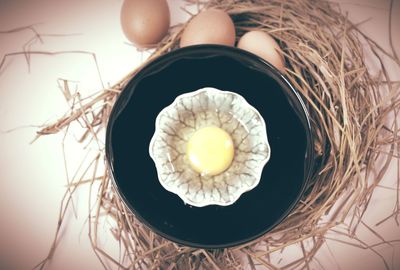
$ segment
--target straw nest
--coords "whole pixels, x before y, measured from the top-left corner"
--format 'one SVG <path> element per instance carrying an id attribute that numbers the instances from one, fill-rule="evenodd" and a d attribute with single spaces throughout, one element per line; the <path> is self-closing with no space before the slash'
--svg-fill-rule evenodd
<path id="1" fill-rule="evenodd" d="M 71 183 L 64 198 L 56 238 L 49 256 L 37 266 L 43 268 L 52 256 L 59 237 L 59 231 L 65 211 L 70 205 L 71 194 L 87 183 L 99 183 L 96 187 L 99 198 L 95 208 L 89 215 L 90 240 L 96 253 L 105 266 L 111 262 L 125 269 L 242 269 L 246 263 L 251 269 L 260 264 L 269 269 L 300 269 L 318 263 L 314 256 L 327 238 L 327 232 L 351 236 L 354 240 L 358 224 L 365 224 L 362 219 L 370 201 L 392 159 L 398 156 L 398 144 L 397 125 L 394 120 L 400 107 L 398 83 L 391 81 L 382 59 L 383 55 L 400 67 L 400 62 L 394 50 L 387 52 L 364 34 L 341 11 L 338 5 L 325 1 L 301 0 L 225 0 L 195 1 L 186 0 L 186 4 L 198 4 L 201 9 L 213 7 L 227 11 L 235 22 L 238 38 L 247 31 L 256 29 L 266 31 L 279 42 L 286 61 L 286 76 L 301 93 L 307 104 L 316 134 L 315 149 L 318 154 L 319 165 L 314 172 L 306 193 L 292 213 L 274 230 L 253 242 L 234 248 L 219 250 L 206 250 L 180 246 L 155 234 L 130 214 L 112 188 L 107 170 L 98 171 L 104 157 L 104 144 L 99 143 L 99 153 L 88 165 L 87 171 L 96 171 L 90 179 L 81 178 Z M 94 95 L 83 99 L 78 95 L 72 96 L 66 89 L 72 109 L 55 123 L 44 128 L 38 132 L 39 136 L 65 131 L 75 122 L 81 122 L 85 130 L 80 142 L 98 140 L 100 132 L 104 131 L 110 111 L 117 96 L 134 74 L 136 69 L 112 87 L 103 89 Z M 115 225 L 111 231 L 123 247 L 119 258 L 111 257 L 97 241 L 97 227 L 104 217 L 115 219 Z M 172 27 L 169 33 L 146 62 L 178 47 L 179 39 L 185 24 Z M 274 262 L 270 255 L 297 244 L 303 255 L 285 265 Z M 368 60 L 374 62 L 378 69 L 373 75 L 367 65 Z M 374 247 L 360 241 L 358 247 L 375 251 Z M 397 204 L 394 213 L 389 218 L 397 219 L 399 208 Z M 388 269 L 388 262 L 382 261 Z M 339 225 L 342 229 L 336 230 Z"/>

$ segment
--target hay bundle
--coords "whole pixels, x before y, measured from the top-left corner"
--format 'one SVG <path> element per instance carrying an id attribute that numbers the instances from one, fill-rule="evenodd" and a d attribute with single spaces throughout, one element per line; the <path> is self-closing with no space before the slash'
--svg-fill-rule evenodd
<path id="1" fill-rule="evenodd" d="M 271 232 L 253 242 L 235 248 L 220 250 L 205 250 L 179 246 L 153 233 L 131 215 L 113 189 L 106 169 L 100 177 L 96 172 L 90 180 L 78 179 L 70 185 L 66 198 L 83 184 L 100 181 L 98 192 L 99 196 L 97 207 L 89 216 L 90 235 L 93 247 L 100 259 L 110 261 L 126 269 L 241 269 L 244 263 L 237 257 L 248 258 L 248 264 L 254 269 L 254 264 L 261 264 L 270 269 L 279 268 L 270 259 L 270 254 L 292 245 L 298 245 L 302 251 L 302 256 L 281 267 L 289 269 L 299 269 L 312 265 L 314 256 L 325 240 L 327 232 L 332 232 L 337 225 L 346 226 L 345 234 L 352 235 L 362 221 L 363 214 L 368 207 L 370 198 L 381 180 L 393 157 L 397 155 L 398 130 L 393 118 L 400 108 L 399 85 L 391 81 L 381 58 L 383 54 L 400 66 L 400 62 L 394 51 L 386 52 L 364 34 L 342 14 L 338 5 L 325 1 L 301 0 L 217 0 L 203 1 L 185 0 L 189 4 L 197 4 L 202 8 L 213 7 L 227 11 L 235 22 L 238 37 L 250 30 L 261 30 L 267 32 L 279 41 L 287 64 L 286 75 L 290 81 L 302 94 L 308 105 L 316 135 L 315 148 L 318 154 L 319 166 L 315 167 L 314 175 L 305 195 L 292 213 L 277 227 Z M 111 88 L 103 89 L 96 95 L 83 100 L 77 99 L 67 114 L 57 122 L 39 131 L 38 135 L 52 134 L 67 129 L 71 123 L 81 121 L 86 129 L 82 141 L 94 140 L 105 127 L 110 111 L 117 96 L 136 71 L 133 71 Z M 123 245 L 123 260 L 112 258 L 97 243 L 97 227 L 103 215 L 114 218 L 116 226 L 112 231 L 117 240 Z M 187 24 L 172 27 L 169 34 L 160 44 L 148 61 L 178 47 L 180 35 Z M 366 55 L 378 64 L 380 71 L 373 75 L 368 69 Z M 100 147 L 99 154 L 91 164 L 96 171 L 100 160 L 104 158 L 104 148 Z M 39 266 L 43 268 L 54 250 Z M 344 224 L 345 217 L 350 221 Z M 55 242 L 59 241 L 57 232 Z M 360 245 L 363 248 L 374 248 Z"/>

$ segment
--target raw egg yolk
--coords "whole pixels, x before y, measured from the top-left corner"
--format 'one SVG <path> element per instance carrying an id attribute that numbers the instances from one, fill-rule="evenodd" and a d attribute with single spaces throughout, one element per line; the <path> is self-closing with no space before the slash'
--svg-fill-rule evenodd
<path id="1" fill-rule="evenodd" d="M 188 142 L 187 147 L 187 156 L 191 166 L 194 170 L 202 175 L 206 175 L 211 176 L 219 174 L 226 170 L 231 165 L 234 155 L 234 145 L 232 139 L 228 133 L 222 129 L 217 127 L 207 127 L 200 129 L 194 133 Z"/>

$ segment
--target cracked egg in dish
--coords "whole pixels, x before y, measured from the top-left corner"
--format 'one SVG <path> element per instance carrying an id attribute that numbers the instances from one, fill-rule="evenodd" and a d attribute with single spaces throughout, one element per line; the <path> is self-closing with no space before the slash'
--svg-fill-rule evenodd
<path id="1" fill-rule="evenodd" d="M 183 94 L 177 97 L 172 104 L 163 109 L 157 116 L 155 132 L 150 143 L 149 152 L 156 166 L 159 181 L 165 189 L 176 194 L 187 204 L 200 207 L 214 204 L 224 206 L 232 204 L 245 192 L 249 191 L 258 185 L 264 166 L 268 162 L 271 150 L 268 141 L 265 121 L 256 109 L 249 104 L 241 95 L 232 92 L 219 90 L 215 88 L 208 87 L 192 92 Z"/>

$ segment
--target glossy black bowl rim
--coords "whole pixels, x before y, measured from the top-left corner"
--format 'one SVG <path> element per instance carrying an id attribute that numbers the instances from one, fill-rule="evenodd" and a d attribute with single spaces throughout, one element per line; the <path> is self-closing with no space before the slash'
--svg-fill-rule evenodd
<path id="1" fill-rule="evenodd" d="M 186 246 L 198 248 L 215 249 L 225 248 L 237 246 L 250 242 L 262 236 L 273 229 L 285 219 L 293 210 L 300 200 L 304 193 L 312 175 L 315 161 L 314 160 L 315 154 L 313 144 L 314 138 L 309 113 L 300 93 L 296 90 L 284 75 L 270 63 L 256 55 L 238 48 L 221 45 L 195 45 L 174 50 L 158 57 L 154 59 L 141 68 L 130 80 L 125 86 L 115 102 L 109 117 L 106 130 L 106 144 L 105 146 L 106 160 L 111 178 L 112 185 L 120 198 L 130 212 L 154 232 L 167 239 L 176 243 Z M 258 68 L 260 66 L 275 74 L 278 79 L 285 85 L 287 89 L 282 89 L 285 91 L 289 90 L 295 97 L 295 101 L 299 104 L 305 117 L 307 129 L 305 129 L 307 140 L 306 159 L 304 177 L 301 189 L 297 197 L 287 209 L 281 217 L 272 225 L 266 228 L 261 232 L 245 239 L 230 242 L 217 245 L 205 245 L 176 238 L 165 233 L 147 222 L 135 209 L 129 202 L 123 193 L 115 179 L 114 160 L 112 146 L 112 134 L 113 124 L 123 110 L 130 99 L 131 91 L 123 91 L 136 86 L 136 82 L 167 67 L 176 61 L 182 59 L 190 59 L 192 53 L 207 53 L 206 57 L 214 57 L 220 55 L 240 55 L 247 58 L 258 66 L 247 66 L 258 72 L 266 73 Z M 159 64 L 163 65 L 155 71 L 148 73 L 147 70 L 151 67 Z M 293 101 L 292 97 L 287 99 Z"/>

